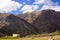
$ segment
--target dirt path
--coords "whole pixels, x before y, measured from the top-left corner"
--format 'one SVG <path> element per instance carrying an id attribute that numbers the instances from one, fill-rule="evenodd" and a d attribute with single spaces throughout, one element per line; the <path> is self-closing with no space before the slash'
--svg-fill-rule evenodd
<path id="1" fill-rule="evenodd" d="M 56 38 L 60 38 L 60 35 L 56 35 L 58 36 L 52 36 Z"/>

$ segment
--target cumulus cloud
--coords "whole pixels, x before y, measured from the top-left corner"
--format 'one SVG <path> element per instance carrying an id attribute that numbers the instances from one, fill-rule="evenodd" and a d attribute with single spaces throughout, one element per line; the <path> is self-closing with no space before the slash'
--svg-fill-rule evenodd
<path id="1" fill-rule="evenodd" d="M 51 5 L 51 4 L 54 5 L 56 4 L 50 0 L 35 0 L 34 4 L 40 4 Z"/>
<path id="2" fill-rule="evenodd" d="M 60 11 L 60 6 L 54 6 L 49 8 L 52 9 L 56 11 Z"/>
<path id="3" fill-rule="evenodd" d="M 13 10 L 17 10 L 18 7 L 19 9 L 21 5 L 22 6 L 20 3 L 10 0 L 0 0 L 0 9 L 1 11 L 0 12 L 6 12 L 7 13 Z"/>
<path id="4" fill-rule="evenodd" d="M 22 13 L 31 12 L 37 10 L 39 8 L 38 5 L 24 5 L 24 7 L 20 10 L 24 12 Z"/>
<path id="5" fill-rule="evenodd" d="M 40 10 L 48 9 L 52 9 L 58 11 L 60 11 L 60 7 L 59 9 L 60 5 L 59 7 L 58 2 L 55 3 L 51 0 L 35 0 L 34 4 L 38 4 L 36 5 L 40 4 L 44 4 Z"/>
<path id="6" fill-rule="evenodd" d="M 44 4 L 40 10 L 49 9 L 55 10 L 56 11 L 60 11 L 60 5 L 59 7 L 58 2 L 55 3 L 50 0 L 45 0 Z"/>
<path id="7" fill-rule="evenodd" d="M 51 9 L 56 11 L 60 11 L 60 6 L 51 6 L 45 5 L 40 9 L 42 10 L 47 9 Z"/>
<path id="8" fill-rule="evenodd" d="M 27 10 L 31 10 L 32 8 L 32 6 L 28 5 L 24 5 L 24 7 L 20 10 L 22 11 Z"/>
<path id="9" fill-rule="evenodd" d="M 3 9 L 2 11 L 0 8 L 0 13 L 5 13 Z"/>
<path id="10" fill-rule="evenodd" d="M 15 1 L 9 0 L 0 0 L 0 13 L 6 13 L 10 12 L 14 10 L 16 10 L 22 6 L 24 6 L 19 10 L 23 12 L 23 13 L 35 11 L 38 10 L 38 9 L 43 10 L 46 9 L 54 9 L 52 10 L 60 11 L 60 5 L 59 7 L 58 2 L 55 3 L 51 0 L 35 0 L 35 2 L 30 5 L 29 5 L 24 2 L 22 3 L 24 4 L 19 3 Z M 40 8 L 39 6 L 40 4 L 44 4 L 43 5 L 41 8 L 41 9 Z M 26 1 L 30 1 L 32 0 L 28 0 Z"/>
<path id="11" fill-rule="evenodd" d="M 40 7 L 37 5 L 43 4 L 43 5 L 40 10 L 48 9 L 52 9 L 58 11 L 60 11 L 60 7 L 59 9 L 60 5 L 59 7 L 58 2 L 55 3 L 51 0 L 35 0 L 35 2 L 31 5 L 24 5 L 22 9 L 20 10 L 24 12 L 22 13 L 31 12 L 36 10 Z M 29 1 L 31 0 L 27 0 Z"/>
<path id="12" fill-rule="evenodd" d="M 32 6 L 33 10 L 36 10 L 40 7 L 38 5 L 34 5 Z"/>
<path id="13" fill-rule="evenodd" d="M 34 4 L 43 4 L 45 0 L 35 0 Z"/>
<path id="14" fill-rule="evenodd" d="M 23 11 L 23 14 L 27 12 L 33 12 L 35 10 L 27 10 Z"/>
<path id="15" fill-rule="evenodd" d="M 24 7 L 20 10 L 24 12 L 22 13 L 30 12 L 34 11 L 33 10 L 31 5 L 24 5 Z"/>

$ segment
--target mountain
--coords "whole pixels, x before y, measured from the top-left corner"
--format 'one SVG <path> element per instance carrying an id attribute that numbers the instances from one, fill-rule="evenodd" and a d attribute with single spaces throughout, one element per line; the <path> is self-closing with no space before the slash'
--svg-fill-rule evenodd
<path id="1" fill-rule="evenodd" d="M 11 35 L 15 33 L 20 34 L 20 36 L 30 35 L 31 34 L 36 33 L 35 29 L 34 29 L 33 25 L 30 24 L 24 20 L 14 15 L 10 14 L 1 14 L 0 12 L 0 32 L 6 34 L 7 35 Z"/>
<path id="2" fill-rule="evenodd" d="M 36 12 L 27 12 L 23 14 L 18 14 L 17 16 L 25 20 L 29 23 L 32 23 L 38 16 L 41 12 L 42 11 L 38 11 Z"/>
<path id="3" fill-rule="evenodd" d="M 48 9 L 44 10 L 33 12 L 28 12 L 24 14 L 20 14 L 17 16 L 23 19 L 29 23 L 35 26 L 33 27 L 37 29 L 35 30 L 39 33 L 48 33 L 53 32 L 57 30 L 60 30 L 60 20 L 59 22 L 60 18 L 60 12 L 54 11 L 56 10 L 54 10 Z M 50 31 L 50 29 L 51 29 L 51 30 Z"/>
<path id="4" fill-rule="evenodd" d="M 39 16 L 38 14 L 38 18 L 37 16 L 36 20 L 33 21 L 33 25 L 37 28 L 38 33 L 48 33 L 53 32 L 57 30 L 60 30 L 60 12 L 57 12 L 53 10 L 49 9 L 45 10 L 42 10 L 40 14 Z"/>
<path id="5" fill-rule="evenodd" d="M 0 33 L 2 33 L 6 35 L 11 35 L 15 33 L 18 34 L 20 34 L 20 36 L 24 36 L 34 34 L 48 33 L 49 33 L 57 31 L 55 30 L 60 30 L 60 12 L 55 11 L 55 10 L 48 9 L 46 10 L 39 11 L 33 12 L 28 12 L 24 14 L 12 15 L 14 14 L 4 14 L 0 13 Z"/>

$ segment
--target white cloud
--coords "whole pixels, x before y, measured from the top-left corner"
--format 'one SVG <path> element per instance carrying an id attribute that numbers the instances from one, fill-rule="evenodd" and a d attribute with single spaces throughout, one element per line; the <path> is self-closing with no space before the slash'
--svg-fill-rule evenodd
<path id="1" fill-rule="evenodd" d="M 52 0 L 35 0 L 34 4 L 41 4 L 50 5 L 52 5 L 50 4 L 55 5 L 54 1 L 53 3 Z"/>
<path id="2" fill-rule="evenodd" d="M 24 7 L 20 10 L 22 11 L 27 10 L 31 10 L 32 8 L 32 6 L 28 5 L 24 5 Z"/>
<path id="3" fill-rule="evenodd" d="M 55 3 L 51 0 L 35 0 L 34 4 L 38 5 L 39 4 L 44 4 L 40 10 L 48 9 L 52 9 L 58 11 L 60 11 L 60 7 L 59 9 L 60 5 L 59 7 L 58 2 Z"/>
<path id="4" fill-rule="evenodd" d="M 35 10 L 27 10 L 23 11 L 23 14 L 27 12 L 33 12 Z"/>
<path id="5" fill-rule="evenodd" d="M 24 5 L 24 7 L 20 10 L 24 12 L 23 13 L 29 12 L 37 10 L 38 7 L 39 9 L 38 5 Z"/>
<path id="6" fill-rule="evenodd" d="M 52 9 L 56 11 L 60 11 L 60 6 L 56 6 L 49 8 Z"/>
<path id="7" fill-rule="evenodd" d="M 55 3 L 50 0 L 35 0 L 35 2 L 31 5 L 27 5 L 24 1 L 23 4 L 25 4 L 21 10 L 19 11 L 23 11 L 23 13 L 34 11 L 38 9 L 40 7 L 37 5 L 41 4 L 44 4 L 40 10 L 48 9 L 52 9 L 58 11 L 60 11 L 60 5 L 59 7 L 58 2 Z M 5 13 L 6 12 L 7 13 L 12 11 L 13 10 L 17 10 L 17 8 L 19 8 L 23 5 L 19 3 L 11 0 L 0 0 L 0 13 Z M 26 0 L 29 1 L 31 0 Z"/>
<path id="8" fill-rule="evenodd" d="M 31 5 L 27 5 L 24 3 L 25 4 L 21 10 L 22 11 L 24 12 L 22 13 L 31 12 L 36 10 L 40 7 L 37 5 L 44 4 L 40 10 L 48 9 L 52 9 L 58 11 L 60 11 L 60 5 L 59 7 L 58 2 L 55 3 L 51 0 L 35 0 L 35 2 Z M 27 0 L 29 1 L 31 0 Z"/>
<path id="9" fill-rule="evenodd" d="M 24 5 L 23 8 L 19 11 L 23 11 L 23 13 L 34 11 L 38 9 L 39 8 L 38 4 L 40 4 L 44 3 L 45 0 L 35 0 L 35 2 L 31 5 Z M 27 0 L 29 1 L 31 0 Z M 25 4 L 25 3 L 24 2 L 24 4 Z"/>
<path id="10" fill-rule="evenodd" d="M 37 10 L 39 7 L 38 5 L 33 5 L 33 10 Z"/>
<path id="11" fill-rule="evenodd" d="M 59 7 L 58 2 L 55 3 L 50 0 L 45 0 L 45 2 L 41 9 L 42 10 L 47 9 L 51 9 L 56 11 L 60 11 L 60 5 Z"/>
<path id="12" fill-rule="evenodd" d="M 34 11 L 32 9 L 32 6 L 28 5 L 26 5 L 20 10 L 24 12 L 23 13 Z"/>
<path id="13" fill-rule="evenodd" d="M 60 6 L 51 6 L 45 5 L 40 9 L 42 10 L 47 9 L 51 9 L 56 11 L 60 11 Z"/>
<path id="14" fill-rule="evenodd" d="M 50 0 L 45 0 L 44 3 L 44 5 L 54 5 L 56 3 L 54 3 Z"/>
<path id="15" fill-rule="evenodd" d="M 6 13 L 4 11 L 0 9 L 0 13 Z"/>
<path id="16" fill-rule="evenodd" d="M 23 6 L 17 2 L 10 0 L 0 0 L 0 10 L 3 10 L 0 12 L 4 12 L 3 11 L 7 13 L 13 10 L 17 10 L 17 8 L 20 8 L 18 7 Z"/>
<path id="17" fill-rule="evenodd" d="M 43 4 L 45 0 L 35 0 L 34 4 Z"/>

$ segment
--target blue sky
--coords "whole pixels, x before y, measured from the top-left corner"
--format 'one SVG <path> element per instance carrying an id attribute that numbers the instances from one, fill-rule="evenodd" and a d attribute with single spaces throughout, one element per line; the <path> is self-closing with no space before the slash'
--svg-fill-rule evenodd
<path id="1" fill-rule="evenodd" d="M 57 1 L 60 6 L 60 0 L 51 0 L 56 3 Z"/>
<path id="2" fill-rule="evenodd" d="M 60 0 L 0 0 L 0 13 L 7 13 L 16 14 L 29 12 L 41 10 L 48 9 L 52 9 L 58 11 L 60 11 Z"/>

